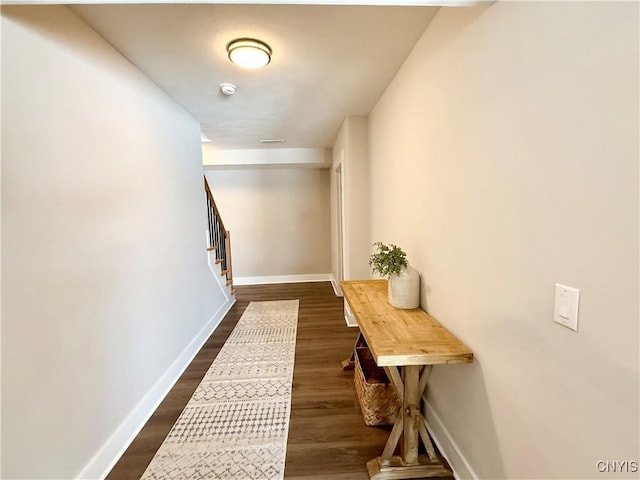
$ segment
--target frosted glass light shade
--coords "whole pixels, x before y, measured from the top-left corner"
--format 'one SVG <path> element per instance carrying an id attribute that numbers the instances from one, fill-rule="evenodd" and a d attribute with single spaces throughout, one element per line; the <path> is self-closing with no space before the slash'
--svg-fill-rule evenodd
<path id="1" fill-rule="evenodd" d="M 231 62 L 243 68 L 254 69 L 260 68 L 266 66 L 270 61 L 272 52 L 270 47 L 265 43 L 255 39 L 242 38 L 231 41 L 227 46 L 228 57 Z"/>

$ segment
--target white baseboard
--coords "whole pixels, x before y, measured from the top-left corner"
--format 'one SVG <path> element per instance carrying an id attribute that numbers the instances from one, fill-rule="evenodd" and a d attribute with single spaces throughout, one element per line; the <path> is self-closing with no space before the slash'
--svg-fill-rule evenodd
<path id="1" fill-rule="evenodd" d="M 323 274 L 313 274 L 293 275 L 271 276 L 234 277 L 234 284 L 238 286 L 245 285 L 272 284 L 275 283 L 293 283 L 310 282 L 331 281 L 332 275 L 328 273 Z"/>
<path id="2" fill-rule="evenodd" d="M 474 471 L 438 415 L 424 396 L 424 410 L 428 431 L 430 435 L 440 452 L 448 462 L 452 469 L 456 480 L 466 479 L 479 480 L 479 478 Z"/>
<path id="3" fill-rule="evenodd" d="M 334 275 L 332 273 L 331 276 L 331 282 L 335 295 L 339 297 L 343 297 L 343 294 L 341 289 Z"/>
<path id="4" fill-rule="evenodd" d="M 345 300 L 344 305 L 344 316 L 347 327 L 357 327 L 359 326 L 355 317 L 351 311 L 349 305 Z"/>
<path id="5" fill-rule="evenodd" d="M 235 302 L 233 297 L 223 304 L 149 391 L 141 400 L 79 474 L 76 479 L 102 479 L 106 476 L 141 430 L 145 424 L 174 385 Z"/>
<path id="6" fill-rule="evenodd" d="M 208 260 L 208 265 L 214 277 L 216 283 L 225 297 L 226 301 L 235 302 L 235 298 L 231 292 L 231 289 L 226 283 L 227 280 L 226 275 L 222 275 L 222 270 L 221 264 L 216 264 L 215 252 L 209 251 L 207 256 Z"/>

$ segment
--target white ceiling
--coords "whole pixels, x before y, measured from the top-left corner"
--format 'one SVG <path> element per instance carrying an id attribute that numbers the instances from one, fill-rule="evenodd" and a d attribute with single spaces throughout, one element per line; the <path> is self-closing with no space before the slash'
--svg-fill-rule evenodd
<path id="1" fill-rule="evenodd" d="M 330 147 L 345 115 L 367 115 L 437 11 L 436 7 L 281 5 L 138 4 L 91 4 L 70 7 L 85 21 L 196 118 L 201 124 L 202 133 L 211 139 L 213 147 L 219 149 L 242 149 L 265 148 L 260 139 L 285 139 L 285 144 L 275 144 L 275 148 L 319 148 Z M 273 51 L 271 64 L 258 71 L 243 70 L 228 61 L 225 46 L 231 40 L 239 37 L 253 37 L 266 41 Z M 222 96 L 218 87 L 223 81 L 237 84 L 237 93 L 231 97 Z"/>

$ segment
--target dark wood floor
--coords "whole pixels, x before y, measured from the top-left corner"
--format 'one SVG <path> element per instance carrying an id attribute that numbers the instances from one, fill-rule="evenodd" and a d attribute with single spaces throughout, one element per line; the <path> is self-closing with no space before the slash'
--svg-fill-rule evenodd
<path id="1" fill-rule="evenodd" d="M 286 480 L 367 480 L 365 463 L 381 453 L 389 433 L 388 427 L 367 427 L 363 422 L 353 384 L 353 372 L 342 370 L 340 362 L 348 356 L 357 335 L 357 329 L 345 327 L 342 298 L 336 297 L 329 282 L 315 282 L 237 287 L 236 302 L 171 391 L 109 474 L 107 480 L 138 480 L 148 465 L 250 301 L 299 299 L 300 303 L 293 385 L 292 406 L 286 458 L 285 475 Z"/>

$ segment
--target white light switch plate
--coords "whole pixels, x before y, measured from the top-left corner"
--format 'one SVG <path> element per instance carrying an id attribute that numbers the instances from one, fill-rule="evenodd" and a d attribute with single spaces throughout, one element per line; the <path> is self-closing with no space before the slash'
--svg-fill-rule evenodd
<path id="1" fill-rule="evenodd" d="M 578 331 L 578 316 L 579 294 L 579 290 L 575 288 L 566 286 L 559 284 L 555 284 L 554 322 L 558 323 L 575 331 Z"/>

